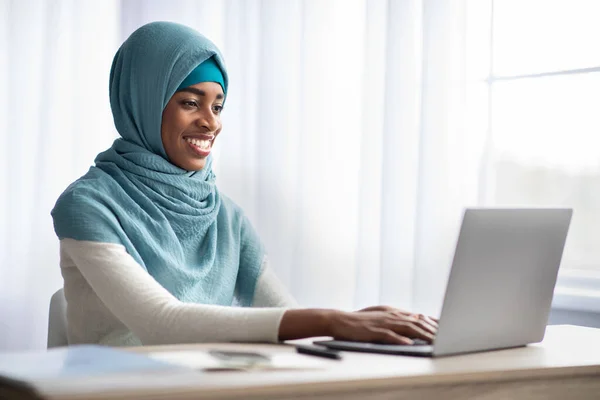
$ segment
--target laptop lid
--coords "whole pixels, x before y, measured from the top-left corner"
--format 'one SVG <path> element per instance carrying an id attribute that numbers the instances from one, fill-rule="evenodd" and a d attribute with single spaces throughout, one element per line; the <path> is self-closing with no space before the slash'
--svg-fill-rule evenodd
<path id="1" fill-rule="evenodd" d="M 433 352 L 433 356 L 438 356 L 520 346 L 542 340 L 547 323 L 555 285 L 573 209 L 466 209 L 464 215 L 446 291 Z"/>

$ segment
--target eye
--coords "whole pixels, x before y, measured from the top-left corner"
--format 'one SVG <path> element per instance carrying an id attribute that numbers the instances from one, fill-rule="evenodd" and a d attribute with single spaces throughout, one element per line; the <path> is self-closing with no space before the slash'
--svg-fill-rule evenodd
<path id="1" fill-rule="evenodd" d="M 213 112 L 218 115 L 219 114 L 222 112 L 223 108 L 223 106 L 221 105 L 214 105 L 213 108 Z"/>
<path id="2" fill-rule="evenodd" d="M 198 107 L 198 103 L 194 100 L 183 100 L 182 103 L 183 106 L 187 108 L 196 108 Z"/>

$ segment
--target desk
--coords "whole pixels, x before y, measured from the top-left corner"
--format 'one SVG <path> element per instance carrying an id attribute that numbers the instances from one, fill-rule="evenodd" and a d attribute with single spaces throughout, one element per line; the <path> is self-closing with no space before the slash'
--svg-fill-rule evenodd
<path id="1" fill-rule="evenodd" d="M 372 399 L 376 400 L 399 399 L 570 399 L 600 399 L 600 329 L 570 326 L 549 326 L 543 343 L 521 348 L 434 359 L 344 352 L 343 361 L 325 360 L 329 366 L 323 370 L 284 372 L 222 372 L 204 373 L 194 371 L 145 376 L 111 378 L 111 391 L 106 391 L 107 383 L 97 378 L 90 387 L 89 380 L 76 382 L 65 387 L 48 384 L 40 388 L 49 398 L 64 399 L 120 398 L 195 399 L 341 399 L 345 400 Z M 219 344 L 219 348 L 242 350 L 252 349 L 267 353 L 278 351 L 294 351 L 293 347 L 284 347 L 275 345 Z M 135 348 L 130 351 L 147 352 L 214 348 L 215 345 L 199 344 L 195 345 L 164 346 Z"/>

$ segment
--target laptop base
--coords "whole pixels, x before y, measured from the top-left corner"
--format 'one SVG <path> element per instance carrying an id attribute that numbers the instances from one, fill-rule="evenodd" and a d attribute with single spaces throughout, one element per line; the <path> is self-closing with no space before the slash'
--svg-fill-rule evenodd
<path id="1" fill-rule="evenodd" d="M 313 344 L 323 346 L 330 349 L 350 351 L 374 353 L 384 354 L 429 357 L 433 356 L 433 345 L 395 345 L 348 341 L 332 340 L 326 340 L 324 341 L 314 341 Z"/>

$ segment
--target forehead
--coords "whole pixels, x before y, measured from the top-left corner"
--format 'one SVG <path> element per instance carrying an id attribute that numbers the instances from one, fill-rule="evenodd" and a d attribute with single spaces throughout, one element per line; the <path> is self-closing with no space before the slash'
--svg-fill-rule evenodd
<path id="1" fill-rule="evenodd" d="M 190 88 L 196 89 L 203 92 L 207 95 L 212 95 L 214 96 L 219 94 L 224 95 L 223 90 L 220 84 L 216 82 L 201 82 L 194 85 L 187 87 Z M 184 90 L 186 89 L 181 89 Z"/>
<path id="2" fill-rule="evenodd" d="M 171 97 L 170 101 L 177 99 L 180 99 L 185 96 L 192 96 L 209 101 L 214 101 L 223 100 L 225 96 L 224 95 L 222 88 L 219 83 L 211 82 L 202 82 L 179 90 Z"/>

